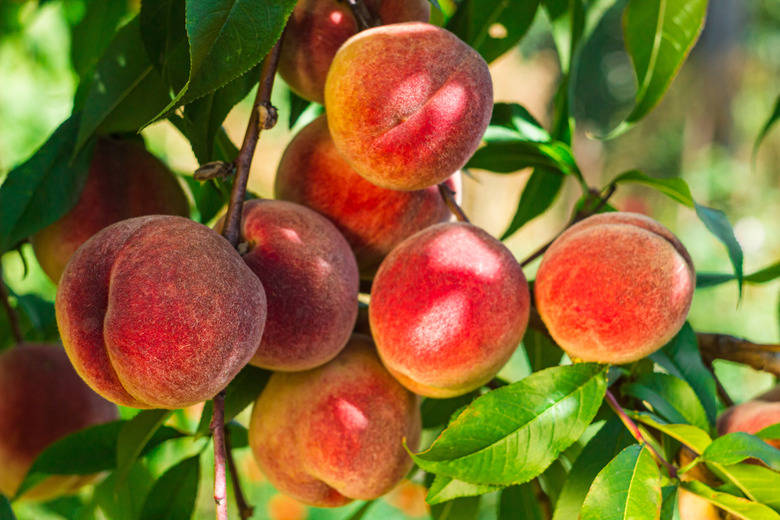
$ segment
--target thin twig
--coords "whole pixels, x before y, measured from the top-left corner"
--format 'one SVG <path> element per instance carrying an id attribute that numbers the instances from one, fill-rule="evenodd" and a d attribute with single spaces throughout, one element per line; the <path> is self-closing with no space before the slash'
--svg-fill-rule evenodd
<path id="1" fill-rule="evenodd" d="M 456 217 L 458 221 L 468 223 L 470 222 L 464 212 L 455 199 L 455 191 L 446 184 L 446 182 L 441 182 L 438 186 L 440 192 L 447 206 Z"/>
<path id="2" fill-rule="evenodd" d="M 213 411 L 210 429 L 214 445 L 215 472 L 214 497 L 216 508 L 217 520 L 228 520 L 227 496 L 226 459 L 225 433 L 224 422 L 224 407 L 225 391 L 223 390 L 213 398 Z"/>
<path id="3" fill-rule="evenodd" d="M 254 514 L 254 507 L 248 504 L 245 499 L 241 486 L 240 481 L 232 450 L 232 445 L 229 430 L 226 430 L 225 439 L 226 454 L 228 467 L 233 485 L 233 487 L 236 503 L 242 520 L 248 520 Z"/>
<path id="4" fill-rule="evenodd" d="M 712 375 L 716 386 L 716 391 L 718 396 L 726 407 L 734 406 L 734 402 L 731 398 L 727 391 L 717 376 L 714 369 L 712 362 L 702 359 L 705 365 Z"/>
<path id="5" fill-rule="evenodd" d="M 283 36 L 264 59 L 259 86 L 241 148 L 235 162 L 236 172 L 222 234 L 233 246 L 237 247 L 239 239 L 241 216 L 252 159 L 258 142 L 261 131 L 273 128 L 278 118 L 276 108 L 271 105 L 270 100 L 282 42 Z"/>
<path id="6" fill-rule="evenodd" d="M 715 359 L 731 361 L 747 365 L 757 370 L 767 372 L 780 377 L 780 344 L 762 344 L 754 343 L 745 339 L 723 334 L 707 333 L 698 333 L 697 335 L 700 351 L 705 362 L 710 363 Z"/>
<path id="7" fill-rule="evenodd" d="M 0 264 L 0 299 L 5 310 L 8 316 L 9 323 L 11 328 L 12 334 L 17 344 L 20 344 L 24 342 L 24 337 L 20 327 L 18 315 L 15 310 L 11 305 L 9 299 L 9 295 L 6 289 L 2 274 L 2 267 Z"/>
<path id="8" fill-rule="evenodd" d="M 362 0 L 345 0 L 351 9 L 358 26 L 358 31 L 362 31 L 381 24 L 381 20 L 376 19 L 368 9 Z"/>
<path id="9" fill-rule="evenodd" d="M 627 415 L 611 392 L 607 389 L 606 394 L 606 398 L 609 405 L 618 416 L 634 438 L 641 444 L 647 445 L 655 459 L 664 466 L 665 466 L 671 478 L 677 479 L 677 468 L 663 458 L 645 438 L 636 423 Z"/>

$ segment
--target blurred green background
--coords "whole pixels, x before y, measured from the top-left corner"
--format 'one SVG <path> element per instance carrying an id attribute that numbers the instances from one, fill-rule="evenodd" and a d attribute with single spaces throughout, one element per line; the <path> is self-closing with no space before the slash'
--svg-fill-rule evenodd
<path id="1" fill-rule="evenodd" d="M 582 49 L 575 75 L 574 106 L 578 132 L 574 141 L 574 152 L 589 185 L 600 187 L 625 170 L 638 169 L 659 178 L 681 177 L 689 183 L 696 201 L 726 212 L 745 254 L 745 274 L 780 260 L 780 127 L 769 133 L 751 166 L 752 145 L 780 93 L 780 0 L 711 0 L 707 24 L 702 37 L 661 104 L 635 128 L 619 138 L 605 142 L 589 138 L 614 128 L 631 108 L 636 87 L 632 67 L 623 47 L 620 17 L 626 1 L 617 1 Z M 69 114 L 79 78 L 71 57 L 71 47 L 78 44 L 78 24 L 84 15 L 86 0 L 68 0 L 32 2 L 0 0 L 0 182 L 8 171 L 28 158 Z M 746 286 L 740 301 L 735 282 L 697 291 L 689 318 L 695 330 L 733 334 L 761 343 L 780 343 L 780 283 Z M 496 100 L 522 103 L 541 121 L 549 125 L 551 101 L 561 74 L 547 22 L 541 12 L 521 46 L 492 63 Z M 690 210 L 647 188 L 622 186 L 611 201 L 619 209 L 647 213 L 673 230 L 688 248 L 699 272 L 731 273 L 727 252 Z M 528 171 L 505 175 L 472 170 L 464 185 L 464 209 L 474 223 L 499 236 L 506 229 L 528 176 Z M 255 517 L 282 520 L 348 518 L 347 510 L 329 511 L 308 509 L 276 493 L 260 476 L 246 449 L 237 451 L 250 501 L 259 509 Z M 273 97 L 282 115 L 276 129 L 263 135 L 254 160 L 250 189 L 262 196 L 271 196 L 276 165 L 292 132 L 287 128 L 288 92 L 280 80 Z M 567 220 L 580 192 L 572 181 L 552 209 L 517 232 L 506 243 L 521 260 L 557 234 Z M 24 264 L 15 252 L 2 256 L 4 278 L 16 295 L 26 295 L 17 302 L 34 310 L 37 297 L 52 302 L 56 289 L 39 269 L 28 246 L 22 249 L 30 272 L 24 275 Z M 154 125 L 143 132 L 147 145 L 176 171 L 188 176 L 198 166 L 188 144 L 168 122 Z M 424 488 L 407 483 L 372 508 L 370 518 L 425 518 Z M 735 401 L 745 400 L 773 383 L 773 377 L 721 362 L 715 367 Z M 19 518 L 67 518 L 69 498 L 47 505 L 19 505 Z M 253 93 L 228 116 L 224 127 L 236 143 L 241 141 Z M 213 518 L 210 496 L 211 474 L 207 456 L 204 463 L 198 518 Z M 149 471 L 156 475 L 183 454 L 167 447 L 150 459 Z M 198 418 L 197 411 L 178 412 L 179 426 L 190 427 Z M 52 317 L 44 312 L 36 318 L 49 336 L 56 333 Z M 125 21 L 138 10 L 138 1 L 127 1 Z M 203 447 L 188 440 L 187 454 Z M 446 12 L 451 12 L 453 3 L 440 1 Z M 531 279 L 538 262 L 525 270 Z M 6 317 L 0 317 L 0 327 L 7 327 Z"/>

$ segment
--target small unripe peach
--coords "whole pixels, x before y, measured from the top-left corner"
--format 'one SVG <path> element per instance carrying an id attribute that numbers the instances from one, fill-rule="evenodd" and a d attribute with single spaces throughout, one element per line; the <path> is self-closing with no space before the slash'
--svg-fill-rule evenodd
<path id="1" fill-rule="evenodd" d="M 370 326 L 382 361 L 391 373 L 410 390 L 428 397 L 451 397 L 469 392 L 489 381 L 509 359 L 521 341 L 528 321 L 530 304 L 529 289 L 521 268 L 509 250 L 495 238 L 473 225 L 461 223 L 445 223 L 430 227 L 410 237 L 393 250 L 380 267 L 374 281 L 369 308 Z"/>
<path id="2" fill-rule="evenodd" d="M 63 274 L 55 305 L 58 325 L 65 348 L 76 370 L 95 391 L 114 403 L 137 408 L 182 408 L 211 398 L 224 388 L 252 357 L 261 339 L 266 317 L 266 300 L 262 284 L 226 240 L 209 228 L 188 219 L 172 216 L 149 216 L 126 220 L 109 226 L 91 238 L 75 253 Z"/>
<path id="3" fill-rule="evenodd" d="M 118 419 L 117 408 L 91 390 L 81 379 L 73 368 L 64 350 L 59 345 L 25 344 L 0 354 L 0 492 L 10 497 L 14 496 L 34 461 L 49 445 L 72 433 L 90 426 Z M 47 479 L 23 494 L 23 498 L 38 499 L 49 499 L 59 495 L 71 492 L 93 480 L 93 476 L 54 476 Z"/>
<path id="4" fill-rule="evenodd" d="M 275 197 L 304 205 L 327 217 L 343 234 L 355 254 L 362 277 L 369 278 L 373 276 L 383 258 L 404 239 L 431 225 L 450 220 L 451 214 L 436 186 L 421 190 L 409 191 L 388 190 L 365 180 L 343 159 L 336 149 L 329 133 L 325 116 L 321 116 L 302 129 L 289 144 L 279 164 L 275 185 Z M 453 191 L 460 192 L 460 172 L 445 181 Z"/>
<path id="5" fill-rule="evenodd" d="M 326 365 L 307 371 L 274 373 L 254 406 L 249 431 L 250 445 L 261 469 L 272 484 L 280 491 L 307 504 L 320 507 L 333 507 L 343 505 L 355 499 L 370 500 L 385 494 L 401 480 L 413 465 L 403 445 L 404 438 L 410 449 L 415 450 L 419 441 L 421 422 L 418 398 L 401 386 L 382 366 L 369 337 L 354 335 L 342 352 Z"/>
<path id="6" fill-rule="evenodd" d="M 332 63 L 325 86 L 325 102 L 330 131 L 337 149 L 357 172 L 371 182 L 388 189 L 415 190 L 438 184 L 464 165 L 477 148 L 491 117 L 493 102 L 492 81 L 486 62 L 476 51 L 447 30 L 426 23 L 410 22 L 378 27 L 363 31 L 349 39 L 339 50 Z"/>
<path id="7" fill-rule="evenodd" d="M 672 339 L 685 322 L 692 299 L 695 283 L 693 263 L 683 245 L 667 228 L 646 216 L 630 213 L 606 213 L 592 216 L 571 227 L 557 238 L 547 251 L 537 273 L 534 290 L 538 310 L 552 337 L 574 359 L 615 364 L 629 363 L 650 355 Z"/>

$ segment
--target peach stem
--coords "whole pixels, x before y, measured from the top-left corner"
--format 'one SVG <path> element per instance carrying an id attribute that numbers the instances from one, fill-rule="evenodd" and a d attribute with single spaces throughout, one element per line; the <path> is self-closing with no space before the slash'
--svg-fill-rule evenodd
<path id="1" fill-rule="evenodd" d="M 18 316 L 15 310 L 11 305 L 9 301 L 9 294 L 7 293 L 5 284 L 2 275 L 2 266 L 0 266 L 0 299 L 7 313 L 12 333 L 17 344 L 23 343 L 24 337 L 20 328 L 19 323 Z"/>
<path id="2" fill-rule="evenodd" d="M 456 217 L 458 221 L 468 223 L 470 222 L 466 215 L 455 199 L 455 193 L 449 186 L 444 183 L 437 184 L 445 203 L 450 210 Z"/>
<path id="3" fill-rule="evenodd" d="M 225 391 L 223 390 L 213 398 L 213 413 L 210 428 L 214 445 L 215 473 L 214 496 L 216 506 L 217 520 L 228 520 L 228 513 L 226 496 L 227 492 L 225 464 L 226 460 L 225 430 L 224 425 L 224 407 Z"/>
<path id="4" fill-rule="evenodd" d="M 232 451 L 232 447 L 229 430 L 225 430 L 225 442 L 227 461 L 228 467 L 233 485 L 235 498 L 242 520 L 248 520 L 254 514 L 254 507 L 247 503 L 241 488 L 239 476 Z"/>
<path id="5" fill-rule="evenodd" d="M 358 26 L 358 31 L 362 31 L 376 26 L 381 25 L 381 21 L 375 19 L 362 1 L 363 0 L 345 0 L 351 9 Z"/>

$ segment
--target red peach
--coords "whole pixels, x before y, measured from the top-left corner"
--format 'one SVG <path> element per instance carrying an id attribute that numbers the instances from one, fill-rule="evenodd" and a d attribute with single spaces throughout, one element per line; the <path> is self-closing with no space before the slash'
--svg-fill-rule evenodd
<path id="1" fill-rule="evenodd" d="M 407 239 L 391 252 L 379 268 L 373 286 L 369 308 L 369 322 L 382 361 L 391 373 L 410 390 L 427 397 L 451 397 L 469 392 L 489 381 L 508 360 L 521 341 L 528 321 L 530 304 L 529 289 L 521 268 L 509 250 L 495 238 L 473 225 L 461 223 L 445 223 L 430 227 Z"/>
<path id="2" fill-rule="evenodd" d="M 325 86 L 325 102 L 330 131 L 337 150 L 358 173 L 375 184 L 389 189 L 414 190 L 438 184 L 464 165 L 477 148 L 491 117 L 493 103 L 492 82 L 487 65 L 478 53 L 447 30 L 426 23 L 410 22 L 378 27 L 360 32 L 348 40 L 339 50 L 332 63 Z"/>
<path id="3" fill-rule="evenodd" d="M 252 357 L 260 341 L 266 318 L 266 301 L 262 284 L 225 239 L 207 227 L 190 220 L 173 216 L 149 216 L 126 220 L 109 226 L 90 239 L 74 254 L 63 275 L 56 299 L 57 321 L 65 348 L 79 375 L 97 392 L 117 404 L 139 408 L 182 408 L 211 398 L 221 390 Z"/>
<path id="4" fill-rule="evenodd" d="M 329 134 L 325 116 L 321 116 L 302 129 L 291 141 L 284 153 L 278 167 L 275 186 L 275 197 L 304 205 L 327 217 L 344 235 L 355 254 L 362 277 L 371 278 L 384 257 L 405 238 L 431 225 L 450 220 L 451 214 L 436 186 L 421 190 L 409 191 L 389 190 L 368 182 L 355 172 L 337 151 Z M 446 181 L 452 190 L 460 193 L 460 172 L 456 173 Z"/>
<path id="5" fill-rule="evenodd" d="M 746 402 L 732 407 L 727 410 L 718 418 L 717 427 L 719 435 L 736 432 L 755 434 L 767 427 L 780 422 L 780 386 L 775 388 Z M 769 440 L 765 441 L 776 448 L 780 449 L 780 440 Z"/>
<path id="6" fill-rule="evenodd" d="M 556 342 L 574 359 L 615 364 L 629 363 L 649 355 L 671 340 L 684 324 L 691 302 L 695 284 L 693 263 L 683 245 L 668 229 L 646 216 L 630 213 L 605 213 L 590 217 L 573 226 L 559 236 L 545 254 L 538 271 L 534 287 L 537 307 L 542 318 Z"/>

